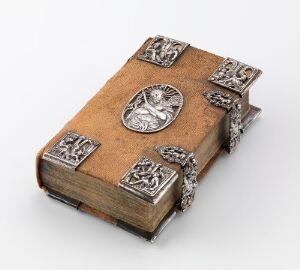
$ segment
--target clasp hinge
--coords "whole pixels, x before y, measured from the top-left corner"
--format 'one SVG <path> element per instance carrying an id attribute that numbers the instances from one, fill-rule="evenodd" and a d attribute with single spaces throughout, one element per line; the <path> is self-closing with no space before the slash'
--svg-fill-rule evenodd
<path id="1" fill-rule="evenodd" d="M 47 191 L 47 195 L 51 198 L 61 202 L 65 204 L 78 210 L 78 209 L 80 205 L 80 201 L 73 199 L 62 194 L 51 189 L 48 189 Z"/>
<path id="2" fill-rule="evenodd" d="M 228 153 L 231 154 L 237 147 L 240 141 L 241 132 L 242 128 L 241 117 L 241 105 L 239 99 L 235 99 L 228 94 L 224 93 L 220 91 L 205 91 L 203 94 L 211 104 L 217 107 L 221 107 L 227 111 L 229 115 L 229 137 L 228 141 L 224 145 Z"/>
<path id="3" fill-rule="evenodd" d="M 155 150 L 159 153 L 161 157 L 171 163 L 176 163 L 180 165 L 183 173 L 183 179 L 181 196 L 177 204 L 179 211 L 183 212 L 189 208 L 193 202 L 195 194 L 195 190 L 198 184 L 197 179 L 197 162 L 194 153 L 186 150 L 182 148 L 174 146 L 157 146 Z"/>

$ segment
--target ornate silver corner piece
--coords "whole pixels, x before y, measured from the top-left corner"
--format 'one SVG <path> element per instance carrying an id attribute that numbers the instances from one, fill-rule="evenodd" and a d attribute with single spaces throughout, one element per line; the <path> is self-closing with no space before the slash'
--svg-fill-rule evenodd
<path id="1" fill-rule="evenodd" d="M 78 134 L 74 132 L 67 132 L 50 148 L 44 153 L 43 158 L 52 162 L 71 169 L 76 169 L 100 144 L 94 140 Z"/>
<path id="2" fill-rule="evenodd" d="M 216 84 L 226 88 L 235 92 L 243 96 L 247 92 L 249 88 L 254 82 L 262 73 L 260 70 L 231 58 L 226 58 L 223 62 L 217 69 L 209 78 L 208 80 Z"/>
<path id="3" fill-rule="evenodd" d="M 140 198 L 154 204 L 157 203 L 166 191 L 169 186 L 179 177 L 176 171 L 155 162 L 148 158 L 143 156 L 133 165 L 121 180 L 119 184 L 120 187 Z"/>
<path id="4" fill-rule="evenodd" d="M 122 114 L 122 122 L 127 128 L 138 132 L 149 133 L 158 131 L 166 128 L 169 124 L 175 120 L 183 105 L 183 97 L 180 91 L 173 86 L 165 84 L 158 84 L 149 86 L 142 89 L 132 97 L 125 107 Z"/>
<path id="5" fill-rule="evenodd" d="M 170 67 L 174 62 L 189 45 L 190 44 L 162 36 L 157 35 L 159 36 L 154 37 L 143 53 L 141 53 L 138 57 L 139 60 L 147 61 L 148 62 L 158 65 L 162 67 Z"/>
<path id="6" fill-rule="evenodd" d="M 180 164 L 183 172 L 182 194 L 178 203 L 178 207 L 180 211 L 184 211 L 191 206 L 192 202 L 194 201 L 195 189 L 197 186 L 197 162 L 194 154 L 183 149 L 179 147 L 171 146 L 156 146 L 156 150 L 161 156 L 161 157 L 169 162 L 174 163 Z"/>
<path id="7" fill-rule="evenodd" d="M 234 99 L 228 94 L 218 91 L 205 91 L 203 94 L 212 105 L 226 109 L 229 114 L 229 140 L 226 146 L 227 152 L 230 154 L 235 150 L 240 141 L 240 137 L 242 128 L 241 119 L 241 104 L 239 103 L 239 99 Z"/>

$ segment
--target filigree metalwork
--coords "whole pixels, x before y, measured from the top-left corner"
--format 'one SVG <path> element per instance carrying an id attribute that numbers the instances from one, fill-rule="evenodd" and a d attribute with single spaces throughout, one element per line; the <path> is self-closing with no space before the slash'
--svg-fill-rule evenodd
<path id="1" fill-rule="evenodd" d="M 229 120 L 230 118 L 229 125 L 229 140 L 227 148 L 228 153 L 231 154 L 236 148 L 240 142 L 241 132 L 242 125 L 241 122 L 241 104 L 236 100 L 232 106 L 232 108 L 229 112 Z"/>
<path id="2" fill-rule="evenodd" d="M 224 93 L 220 91 L 205 91 L 203 94 L 208 100 L 212 105 L 226 109 L 228 111 L 231 109 L 234 102 L 234 99 L 228 94 Z"/>
<path id="3" fill-rule="evenodd" d="M 176 180 L 178 176 L 176 171 L 169 168 L 160 164 L 155 162 L 148 158 L 143 156 L 134 164 L 120 181 L 119 186 L 124 189 L 143 199 L 152 203 L 156 203 L 161 197 L 170 185 Z"/>
<path id="4" fill-rule="evenodd" d="M 67 132 L 51 147 L 44 153 L 43 158 L 50 161 L 71 169 L 76 169 L 100 144 L 96 141 L 91 139 L 73 132 Z"/>
<path id="5" fill-rule="evenodd" d="M 163 67 L 170 67 L 174 62 L 189 45 L 188 43 L 183 42 L 169 38 L 161 36 L 157 36 L 152 39 L 152 40 L 143 53 L 141 53 L 138 57 L 139 60 L 143 60 L 152 63 L 156 64 Z"/>
<path id="6" fill-rule="evenodd" d="M 236 148 L 240 141 L 241 129 L 242 129 L 241 118 L 241 104 L 239 103 L 239 99 L 234 99 L 229 95 L 225 93 L 223 93 L 219 91 L 205 91 L 203 94 L 212 105 L 226 109 L 229 114 L 229 139 L 225 146 L 228 153 L 231 154 Z"/>
<path id="7" fill-rule="evenodd" d="M 159 84 L 146 87 L 141 90 L 133 97 L 130 100 L 123 110 L 122 117 L 123 124 L 130 129 L 138 132 L 149 133 L 158 131 L 168 126 L 171 122 L 175 120 L 181 109 L 183 104 L 183 97 L 180 91 L 173 86 L 164 84 Z"/>
<path id="8" fill-rule="evenodd" d="M 156 150 L 161 156 L 161 157 L 169 162 L 174 163 L 180 164 L 183 172 L 182 194 L 178 203 L 178 207 L 180 211 L 185 211 L 191 205 L 194 200 L 195 193 L 195 189 L 197 186 L 197 162 L 194 154 L 183 149 L 179 147 L 171 146 L 156 146 Z"/>
<path id="9" fill-rule="evenodd" d="M 208 80 L 216 84 L 226 88 L 235 92 L 243 96 L 247 92 L 249 88 L 256 79 L 260 76 L 262 72 L 258 69 L 238 61 L 231 58 L 226 58 L 223 62 L 217 69 L 209 78 Z"/>

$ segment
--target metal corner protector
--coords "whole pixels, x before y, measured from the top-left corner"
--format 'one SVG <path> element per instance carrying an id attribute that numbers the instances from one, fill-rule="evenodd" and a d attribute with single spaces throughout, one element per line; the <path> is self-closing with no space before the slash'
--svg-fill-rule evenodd
<path id="1" fill-rule="evenodd" d="M 249 65 L 243 63 L 234 59 L 228 57 L 219 66 L 208 79 L 211 82 L 239 94 L 240 96 L 244 96 L 252 85 L 262 73 L 262 71 Z"/>
<path id="2" fill-rule="evenodd" d="M 142 156 L 126 173 L 122 178 L 119 184 L 119 187 L 135 196 L 136 196 L 150 203 L 155 204 L 159 201 L 166 192 L 171 185 L 175 182 L 178 177 L 178 175 L 176 171 L 165 166 L 159 163 L 155 162 L 148 157 Z"/>
<path id="3" fill-rule="evenodd" d="M 74 170 L 91 154 L 95 151 L 97 147 L 101 144 L 94 140 L 71 131 L 67 131 L 58 141 L 55 142 L 53 146 L 48 149 L 44 154 L 42 158 L 49 161 L 64 167 Z"/>
<path id="4" fill-rule="evenodd" d="M 147 62 L 158 65 L 158 66 L 166 68 L 172 66 L 174 62 L 178 59 L 183 52 L 189 45 L 189 44 L 181 41 L 158 35 L 151 40 L 149 44 L 143 52 L 138 56 L 138 60 L 146 61 Z"/>

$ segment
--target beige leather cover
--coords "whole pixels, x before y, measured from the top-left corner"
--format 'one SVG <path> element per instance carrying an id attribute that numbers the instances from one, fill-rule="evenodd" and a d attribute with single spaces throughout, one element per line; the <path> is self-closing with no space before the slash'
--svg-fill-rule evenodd
<path id="1" fill-rule="evenodd" d="M 209 82 L 208 78 L 221 63 L 224 58 L 196 48 L 189 46 L 170 68 L 165 68 L 136 59 L 137 55 L 144 50 L 150 40 L 148 39 L 143 45 L 128 61 L 100 90 L 49 142 L 39 153 L 37 157 L 37 176 L 39 185 L 43 186 L 39 176 L 39 161 L 46 149 L 51 146 L 67 131 L 74 131 L 80 134 L 96 140 L 102 145 L 88 157 L 76 170 L 116 186 L 124 174 L 138 159 L 141 155 L 145 153 L 160 162 L 165 163 L 154 150 L 155 145 L 167 144 L 181 147 L 195 153 L 200 144 L 224 117 L 225 110 L 212 106 L 202 94 L 205 90 L 221 88 Z M 129 99 L 141 89 L 149 85 L 161 83 L 171 84 L 181 91 L 185 100 L 181 111 L 175 121 L 166 128 L 158 132 L 148 134 L 135 132 L 126 128 L 122 123 L 121 119 L 122 111 Z M 196 155 L 197 160 L 201 158 Z"/>

